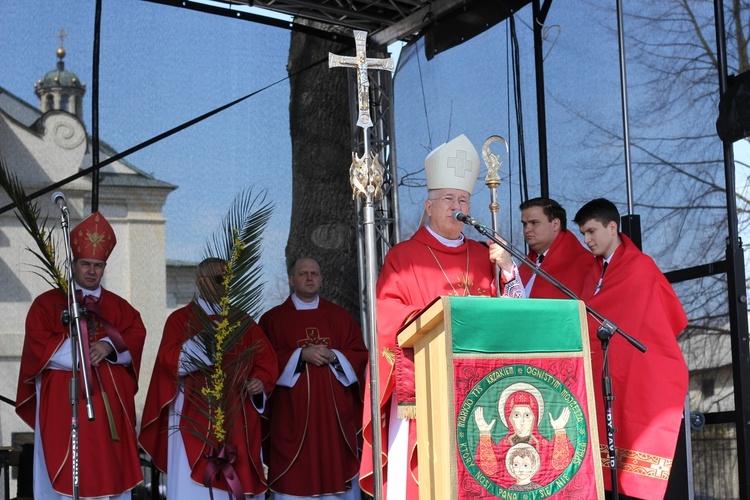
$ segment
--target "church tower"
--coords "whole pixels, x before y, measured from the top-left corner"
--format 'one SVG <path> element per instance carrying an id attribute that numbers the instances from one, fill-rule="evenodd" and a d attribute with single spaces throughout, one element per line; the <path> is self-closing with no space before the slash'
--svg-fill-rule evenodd
<path id="1" fill-rule="evenodd" d="M 56 52 L 58 60 L 56 69 L 49 72 L 34 84 L 35 92 L 39 98 L 39 109 L 44 113 L 54 110 L 61 110 L 76 115 L 83 123 L 83 97 L 85 93 L 85 86 L 74 73 L 66 70 L 64 60 L 66 53 L 63 46 L 64 39 L 67 35 L 62 27 L 57 36 L 60 40 L 60 45 Z"/>

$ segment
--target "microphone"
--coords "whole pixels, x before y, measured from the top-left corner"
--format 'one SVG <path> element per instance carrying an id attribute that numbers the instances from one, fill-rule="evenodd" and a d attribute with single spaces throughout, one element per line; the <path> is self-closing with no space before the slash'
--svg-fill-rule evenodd
<path id="1" fill-rule="evenodd" d="M 68 207 L 66 201 L 65 195 L 61 192 L 54 192 L 51 198 L 53 202 L 60 208 L 60 210 L 66 214 L 69 213 Z"/>
<path id="2" fill-rule="evenodd" d="M 452 213 L 452 218 L 465 224 L 471 225 L 475 227 L 481 227 L 481 224 L 468 214 L 465 214 L 458 210 L 457 210 Z"/>

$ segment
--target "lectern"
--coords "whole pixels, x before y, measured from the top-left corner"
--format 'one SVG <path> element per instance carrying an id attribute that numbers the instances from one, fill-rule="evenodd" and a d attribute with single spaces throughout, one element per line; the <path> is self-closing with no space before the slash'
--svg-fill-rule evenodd
<path id="1" fill-rule="evenodd" d="M 578 498 L 603 498 L 602 470 L 600 461 L 585 307 L 582 302 L 573 300 L 509 299 L 485 297 L 440 297 L 403 328 L 398 337 L 399 345 L 414 348 L 420 499 L 456 499 L 494 496 L 507 499 Z"/>

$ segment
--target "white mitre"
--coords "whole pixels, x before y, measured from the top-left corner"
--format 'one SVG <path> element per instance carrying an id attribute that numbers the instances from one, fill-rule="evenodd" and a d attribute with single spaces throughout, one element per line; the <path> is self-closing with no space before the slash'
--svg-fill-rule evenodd
<path id="1" fill-rule="evenodd" d="M 467 137 L 462 134 L 449 142 L 442 145 L 432 151 L 426 158 L 424 162 L 427 186 L 428 190 L 441 189 L 460 189 L 472 194 L 476 182 L 480 171 L 480 163 L 477 151 Z"/>

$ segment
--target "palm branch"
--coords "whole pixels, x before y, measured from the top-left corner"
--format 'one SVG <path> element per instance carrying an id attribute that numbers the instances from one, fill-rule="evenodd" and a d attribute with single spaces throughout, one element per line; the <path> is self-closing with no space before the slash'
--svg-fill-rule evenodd
<path id="1" fill-rule="evenodd" d="M 223 273 L 223 287 L 224 295 L 212 319 L 198 307 L 194 307 L 198 324 L 191 326 L 199 332 L 197 336 L 199 353 L 185 352 L 186 361 L 197 368 L 191 376 L 205 383 L 196 385 L 185 384 L 185 397 L 193 402 L 208 420 L 210 428 L 204 429 L 195 421 L 184 422 L 190 432 L 215 444 L 222 445 L 227 434 L 231 435 L 235 419 L 240 415 L 243 400 L 245 385 L 250 373 L 255 346 L 250 346 L 233 353 L 231 357 L 224 359 L 223 354 L 231 352 L 253 324 L 252 318 L 258 315 L 263 295 L 262 269 L 259 261 L 263 230 L 272 211 L 272 204 L 265 202 L 265 193 L 255 197 L 250 189 L 241 193 L 236 197 L 222 222 L 222 226 L 207 245 L 204 258 L 215 257 L 226 261 Z"/>
<path id="2" fill-rule="evenodd" d="M 222 228 L 214 234 L 212 239 L 207 245 L 204 257 L 219 257 L 229 262 L 237 248 L 237 241 L 241 242 L 242 247 L 236 260 L 233 265 L 233 278 L 228 289 L 228 297 L 231 305 L 254 318 L 259 315 L 263 297 L 262 267 L 259 263 L 261 253 L 262 233 L 273 210 L 273 205 L 265 200 L 266 196 L 265 191 L 255 197 L 250 188 L 235 197 L 229 212 L 222 221 Z"/>
<path id="3" fill-rule="evenodd" d="M 36 243 L 37 250 L 27 247 L 26 250 L 32 253 L 38 260 L 40 264 L 30 266 L 35 269 L 34 273 L 41 277 L 54 288 L 58 288 L 63 293 L 67 294 L 67 281 L 57 263 L 57 253 L 51 236 L 55 226 L 49 227 L 46 215 L 40 222 L 40 209 L 37 203 L 29 199 L 17 177 L 8 170 L 3 159 L 0 156 L 0 185 L 16 206 L 15 214 L 22 225 Z"/>

